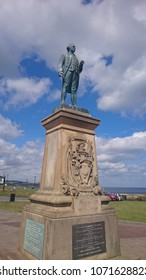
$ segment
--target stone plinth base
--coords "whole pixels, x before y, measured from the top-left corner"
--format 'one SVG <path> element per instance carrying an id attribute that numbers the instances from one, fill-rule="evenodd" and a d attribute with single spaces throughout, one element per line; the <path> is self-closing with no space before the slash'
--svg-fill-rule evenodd
<path id="1" fill-rule="evenodd" d="M 33 213 L 32 208 L 29 212 L 29 207 L 25 210 L 23 212 L 21 227 L 21 231 L 19 251 L 28 259 L 60 260 L 85 259 L 106 259 L 121 255 L 120 254 L 119 240 L 118 233 L 117 217 L 113 209 L 105 210 L 103 214 L 89 215 L 81 215 L 69 217 L 69 216 L 58 218 L 52 218 L 42 215 L 45 206 L 35 205 L 35 212 L 40 212 L 39 214 Z"/>

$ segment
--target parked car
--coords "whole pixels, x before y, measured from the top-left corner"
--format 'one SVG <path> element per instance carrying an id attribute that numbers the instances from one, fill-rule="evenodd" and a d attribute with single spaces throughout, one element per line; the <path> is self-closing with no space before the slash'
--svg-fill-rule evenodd
<path id="1" fill-rule="evenodd" d="M 113 194 L 108 192 L 104 192 L 104 196 L 105 195 L 111 198 L 112 201 L 118 201 L 119 200 L 117 195 L 115 194 Z"/>
<path id="2" fill-rule="evenodd" d="M 105 195 L 110 197 L 112 201 L 123 201 L 123 197 L 119 194 L 115 194 L 107 192 L 104 192 L 104 196 Z"/>

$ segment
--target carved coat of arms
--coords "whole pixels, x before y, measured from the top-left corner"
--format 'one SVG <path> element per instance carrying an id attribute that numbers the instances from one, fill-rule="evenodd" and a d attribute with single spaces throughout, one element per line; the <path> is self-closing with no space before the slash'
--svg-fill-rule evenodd
<path id="1" fill-rule="evenodd" d="M 94 157 L 92 141 L 81 138 L 77 138 L 73 137 L 68 139 L 68 145 L 66 157 L 67 160 L 66 165 L 66 175 L 61 177 L 61 188 L 64 193 L 69 194 L 78 195 L 79 192 L 96 192 L 96 189 L 98 185 L 98 178 L 97 174 L 98 173 L 94 174 L 93 169 L 94 161 Z"/>

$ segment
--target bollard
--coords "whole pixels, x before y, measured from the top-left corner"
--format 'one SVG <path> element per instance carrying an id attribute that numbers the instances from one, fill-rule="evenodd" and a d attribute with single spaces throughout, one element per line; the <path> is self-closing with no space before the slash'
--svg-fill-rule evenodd
<path id="1" fill-rule="evenodd" d="M 10 202 L 14 202 L 15 200 L 15 193 L 11 193 L 13 194 L 10 194 Z"/>

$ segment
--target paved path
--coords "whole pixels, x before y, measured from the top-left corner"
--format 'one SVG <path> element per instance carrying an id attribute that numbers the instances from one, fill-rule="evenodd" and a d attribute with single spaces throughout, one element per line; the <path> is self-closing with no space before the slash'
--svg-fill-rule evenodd
<path id="1" fill-rule="evenodd" d="M 119 221 L 119 230 L 121 249 L 121 253 L 124 257 L 126 255 L 130 257 L 128 258 L 135 258 L 136 257 L 140 259 L 146 260 L 146 223 L 130 222 L 123 221 Z"/>
<path id="2" fill-rule="evenodd" d="M 119 259 L 141 259 L 146 260 L 146 224 L 144 223 L 135 223 L 131 222 L 119 221 L 119 230 L 121 249 L 121 258 Z M 10 212 L 0 210 L 0 259 L 5 259 L 3 253 L 10 252 L 14 252 L 18 248 L 19 230 L 20 225 L 21 215 L 20 213 L 8 213 Z"/>
<path id="3" fill-rule="evenodd" d="M 0 202 L 7 202 L 8 201 L 9 202 L 10 201 L 10 197 L 8 196 L 0 196 Z M 18 202 L 25 201 L 29 201 L 28 198 L 22 198 L 15 196 L 15 201 Z"/>

